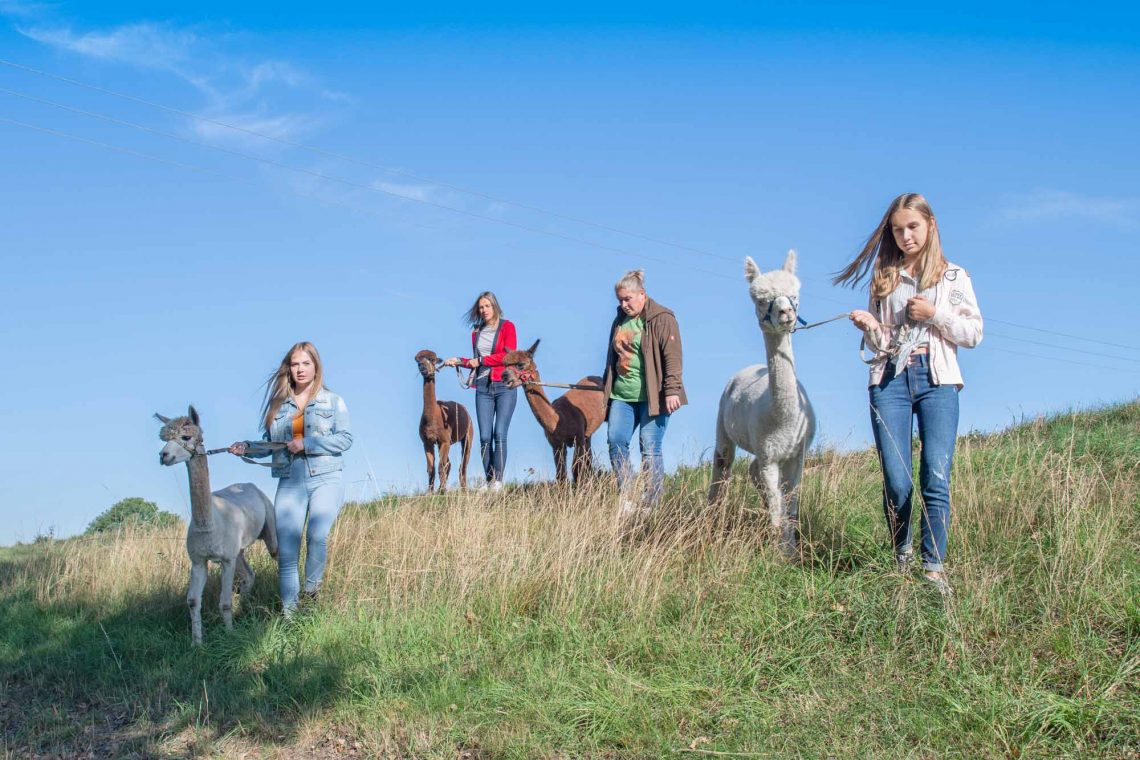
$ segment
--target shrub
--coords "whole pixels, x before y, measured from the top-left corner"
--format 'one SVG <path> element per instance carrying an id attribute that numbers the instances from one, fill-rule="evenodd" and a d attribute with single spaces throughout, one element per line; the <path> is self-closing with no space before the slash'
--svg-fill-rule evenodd
<path id="1" fill-rule="evenodd" d="M 119 501 L 92 521 L 84 532 L 85 536 L 119 529 L 128 525 L 148 525 L 156 527 L 174 527 L 181 521 L 177 515 L 158 509 L 156 504 L 138 497 L 129 497 Z"/>

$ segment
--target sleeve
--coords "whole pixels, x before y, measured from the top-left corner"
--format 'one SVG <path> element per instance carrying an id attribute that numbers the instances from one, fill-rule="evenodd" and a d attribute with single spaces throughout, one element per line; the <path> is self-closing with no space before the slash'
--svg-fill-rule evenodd
<path id="1" fill-rule="evenodd" d="M 501 367 L 506 353 L 517 350 L 517 341 L 516 330 L 512 322 L 508 320 L 504 320 L 501 329 L 501 338 L 499 348 L 500 350 L 482 357 L 481 364 L 488 367 Z"/>
<path id="2" fill-rule="evenodd" d="M 981 342 L 983 335 L 983 320 L 972 284 L 971 279 L 964 269 L 960 269 L 961 280 L 950 283 L 953 288 L 949 302 L 938 307 L 934 315 L 927 324 L 936 329 L 945 340 L 962 347 L 971 348 Z"/>
<path id="3" fill-rule="evenodd" d="M 863 331 L 865 343 L 872 351 L 878 352 L 882 352 L 887 350 L 890 341 L 888 333 L 879 327 Z M 875 299 L 873 295 L 869 295 L 867 309 L 881 325 L 881 313 L 875 306 Z"/>
<path id="4" fill-rule="evenodd" d="M 670 315 L 666 324 L 666 329 L 661 336 L 662 370 L 662 389 L 665 395 L 676 395 L 684 397 L 684 392 L 682 380 L 682 346 L 678 323 L 674 317 Z"/>
<path id="5" fill-rule="evenodd" d="M 308 436 L 304 438 L 304 449 L 307 454 L 339 454 L 349 449 L 353 442 L 348 411 L 345 402 L 338 395 L 334 417 L 333 432 L 328 435 L 320 436 Z"/>
<path id="6" fill-rule="evenodd" d="M 264 458 L 272 455 L 275 448 L 267 445 L 270 441 L 270 428 L 264 428 L 262 432 L 262 438 L 258 441 L 245 441 L 247 448 L 246 457 L 256 459 Z"/>

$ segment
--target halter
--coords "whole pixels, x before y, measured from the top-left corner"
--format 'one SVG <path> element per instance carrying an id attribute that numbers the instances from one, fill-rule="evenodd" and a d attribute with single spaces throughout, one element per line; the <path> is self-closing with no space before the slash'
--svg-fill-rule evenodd
<path id="1" fill-rule="evenodd" d="M 760 321 L 766 321 L 774 327 L 780 327 L 779 323 L 773 318 L 773 311 L 776 305 L 776 301 L 781 297 L 787 298 L 789 301 L 793 310 L 795 322 L 802 326 L 806 326 L 808 323 L 800 317 L 798 312 L 799 306 L 799 300 L 798 296 L 776 296 L 768 301 L 768 307 Z M 799 327 L 795 327 L 793 332 Z"/>

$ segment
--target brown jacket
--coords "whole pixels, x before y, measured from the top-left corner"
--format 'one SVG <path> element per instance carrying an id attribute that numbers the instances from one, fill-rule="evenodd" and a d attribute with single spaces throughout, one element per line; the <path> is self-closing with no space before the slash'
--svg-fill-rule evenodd
<path id="1" fill-rule="evenodd" d="M 646 385 L 649 415 L 654 416 L 665 413 L 665 396 L 678 395 L 682 405 L 687 404 L 687 399 L 682 382 L 682 347 L 678 324 L 672 311 L 647 298 L 643 311 L 645 326 L 641 341 L 642 368 Z M 615 367 L 618 359 L 614 344 L 617 329 L 627 315 L 619 308 L 611 328 L 603 386 L 608 407 L 614 379 Z"/>

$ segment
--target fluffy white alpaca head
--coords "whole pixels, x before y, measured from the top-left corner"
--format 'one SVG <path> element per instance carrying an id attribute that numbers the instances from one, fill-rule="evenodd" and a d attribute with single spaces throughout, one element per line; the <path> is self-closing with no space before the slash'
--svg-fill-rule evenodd
<path id="1" fill-rule="evenodd" d="M 750 295 L 754 303 L 759 324 L 763 331 L 772 333 L 791 332 L 795 328 L 798 314 L 800 282 L 795 275 L 796 255 L 795 250 L 789 250 L 782 268 L 764 274 L 750 257 L 745 258 L 745 277 L 749 284 Z"/>

